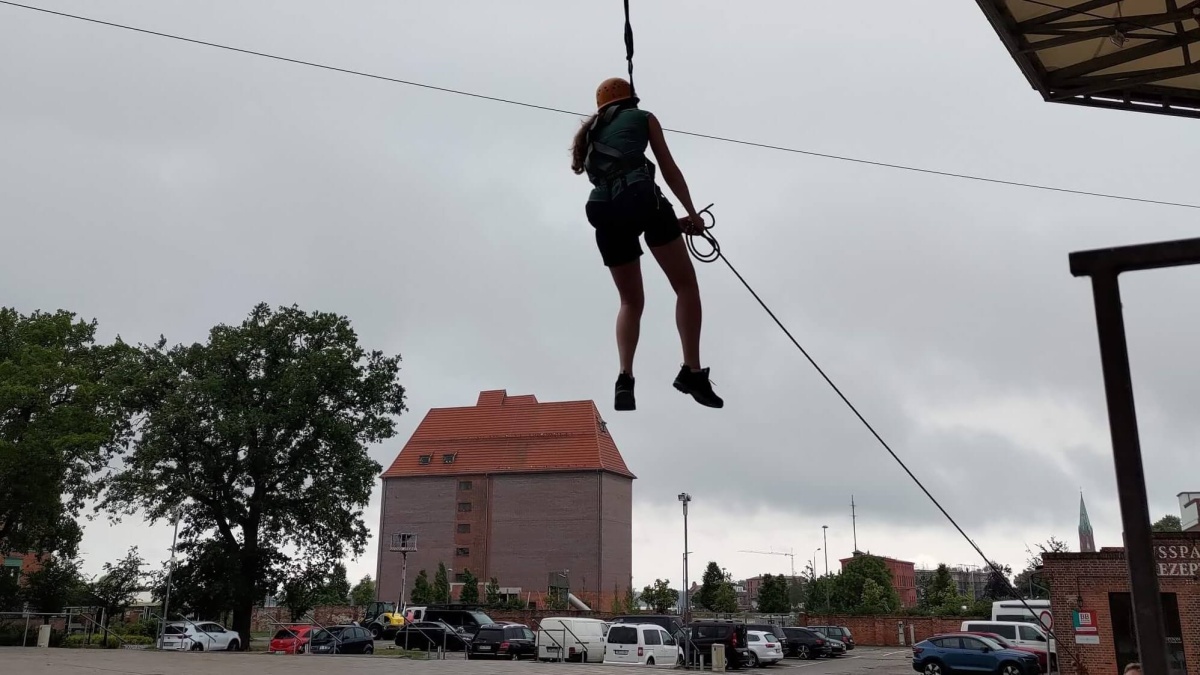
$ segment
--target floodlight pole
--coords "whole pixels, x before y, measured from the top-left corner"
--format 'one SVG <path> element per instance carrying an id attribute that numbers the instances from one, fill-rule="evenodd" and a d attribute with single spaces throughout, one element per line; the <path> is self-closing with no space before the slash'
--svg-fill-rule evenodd
<path id="1" fill-rule="evenodd" d="M 1070 271 L 1074 277 L 1087 276 L 1091 278 L 1116 477 L 1139 657 L 1145 675 L 1168 675 L 1167 648 L 1163 613 L 1153 546 L 1149 508 L 1138 431 L 1118 276 L 1124 272 L 1200 264 L 1200 238 L 1076 252 L 1069 254 Z"/>

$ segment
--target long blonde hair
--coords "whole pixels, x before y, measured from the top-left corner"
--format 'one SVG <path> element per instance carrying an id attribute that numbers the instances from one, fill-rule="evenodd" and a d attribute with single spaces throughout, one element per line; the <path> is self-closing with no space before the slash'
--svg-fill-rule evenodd
<path id="1" fill-rule="evenodd" d="M 584 162 L 586 158 L 588 149 L 588 132 L 599 113 L 592 115 L 582 123 L 580 127 L 575 134 L 572 146 L 572 159 L 571 168 L 574 173 L 578 175 L 584 172 Z"/>

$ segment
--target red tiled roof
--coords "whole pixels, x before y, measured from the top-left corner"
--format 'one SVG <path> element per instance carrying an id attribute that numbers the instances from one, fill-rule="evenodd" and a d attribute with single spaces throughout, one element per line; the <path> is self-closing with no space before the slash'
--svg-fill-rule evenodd
<path id="1" fill-rule="evenodd" d="M 508 396 L 505 390 L 482 391 L 475 406 L 430 409 L 383 477 L 397 477 L 562 471 L 601 470 L 632 478 L 637 478 L 628 468 L 607 430 L 594 401 L 589 400 L 539 403 L 534 395 Z M 445 461 L 446 455 L 454 456 L 450 464 Z M 427 457 L 428 464 L 421 464 L 421 456 Z"/>

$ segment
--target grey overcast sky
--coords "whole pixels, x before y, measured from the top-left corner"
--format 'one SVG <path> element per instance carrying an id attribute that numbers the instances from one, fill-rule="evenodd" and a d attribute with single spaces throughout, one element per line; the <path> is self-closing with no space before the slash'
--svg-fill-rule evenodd
<path id="1" fill-rule="evenodd" d="M 588 182 L 569 171 L 568 147 L 579 118 L 356 77 L 0 6 L 0 302 L 25 312 L 66 308 L 99 321 L 104 339 L 197 341 L 216 323 L 238 323 L 257 301 L 346 313 L 366 346 L 400 354 L 412 412 L 399 420 L 397 438 L 371 451 L 386 466 L 430 407 L 472 404 L 482 389 L 502 388 L 544 400 L 595 399 L 635 474 L 634 583 L 681 578 L 682 524 L 676 493 L 691 492 L 692 578 L 715 559 L 737 576 L 788 570 L 788 558 L 739 553 L 740 549 L 794 551 L 799 570 L 828 531 L 829 569 L 852 550 L 850 498 L 858 503 L 858 547 L 926 565 L 982 562 L 813 371 L 722 264 L 699 268 L 705 320 L 702 357 L 727 405 L 720 411 L 700 407 L 670 388 L 680 357 L 669 286 L 646 256 L 647 306 L 637 364 L 639 411 L 613 413 L 615 293 L 583 214 Z M 715 202 L 722 248 L 841 387 L 989 555 L 1020 570 L 1027 546 L 1055 535 L 1076 546 L 1079 491 L 1084 491 L 1099 545 L 1120 545 L 1121 535 L 1089 284 L 1068 274 L 1067 255 L 1073 250 L 1192 236 L 1196 211 L 947 179 L 670 134 L 669 141 L 699 205 Z M 1029 87 L 975 4 L 953 0 L 694 2 L 634 1 L 635 80 L 644 105 L 670 127 L 942 170 L 1177 201 L 1194 199 L 1200 121 L 1047 104 Z M 571 110 L 588 111 L 598 81 L 625 72 L 621 3 L 552 0 L 421 2 L 281 0 L 193 3 L 170 0 L 28 0 L 40 6 L 311 61 Z M 1176 492 L 1200 489 L 1196 362 L 1200 268 L 1129 275 L 1123 285 L 1152 512 L 1177 514 Z M 91 573 L 135 543 L 152 560 L 166 559 L 170 526 L 88 524 L 83 549 Z M 352 577 L 374 572 L 374 546 L 349 567 Z M 366 518 L 378 523 L 378 490 Z"/>

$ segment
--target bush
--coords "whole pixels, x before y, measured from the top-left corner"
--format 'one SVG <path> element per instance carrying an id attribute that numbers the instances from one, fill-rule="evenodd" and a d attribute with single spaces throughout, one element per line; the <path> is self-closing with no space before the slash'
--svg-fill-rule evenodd
<path id="1" fill-rule="evenodd" d="M 24 622 L 19 625 L 12 625 L 0 626 L 0 646 L 32 646 L 36 646 L 41 623 L 30 622 L 28 636 L 23 640 Z M 50 647 L 61 647 L 64 636 L 63 631 L 51 629 L 50 638 Z"/>

